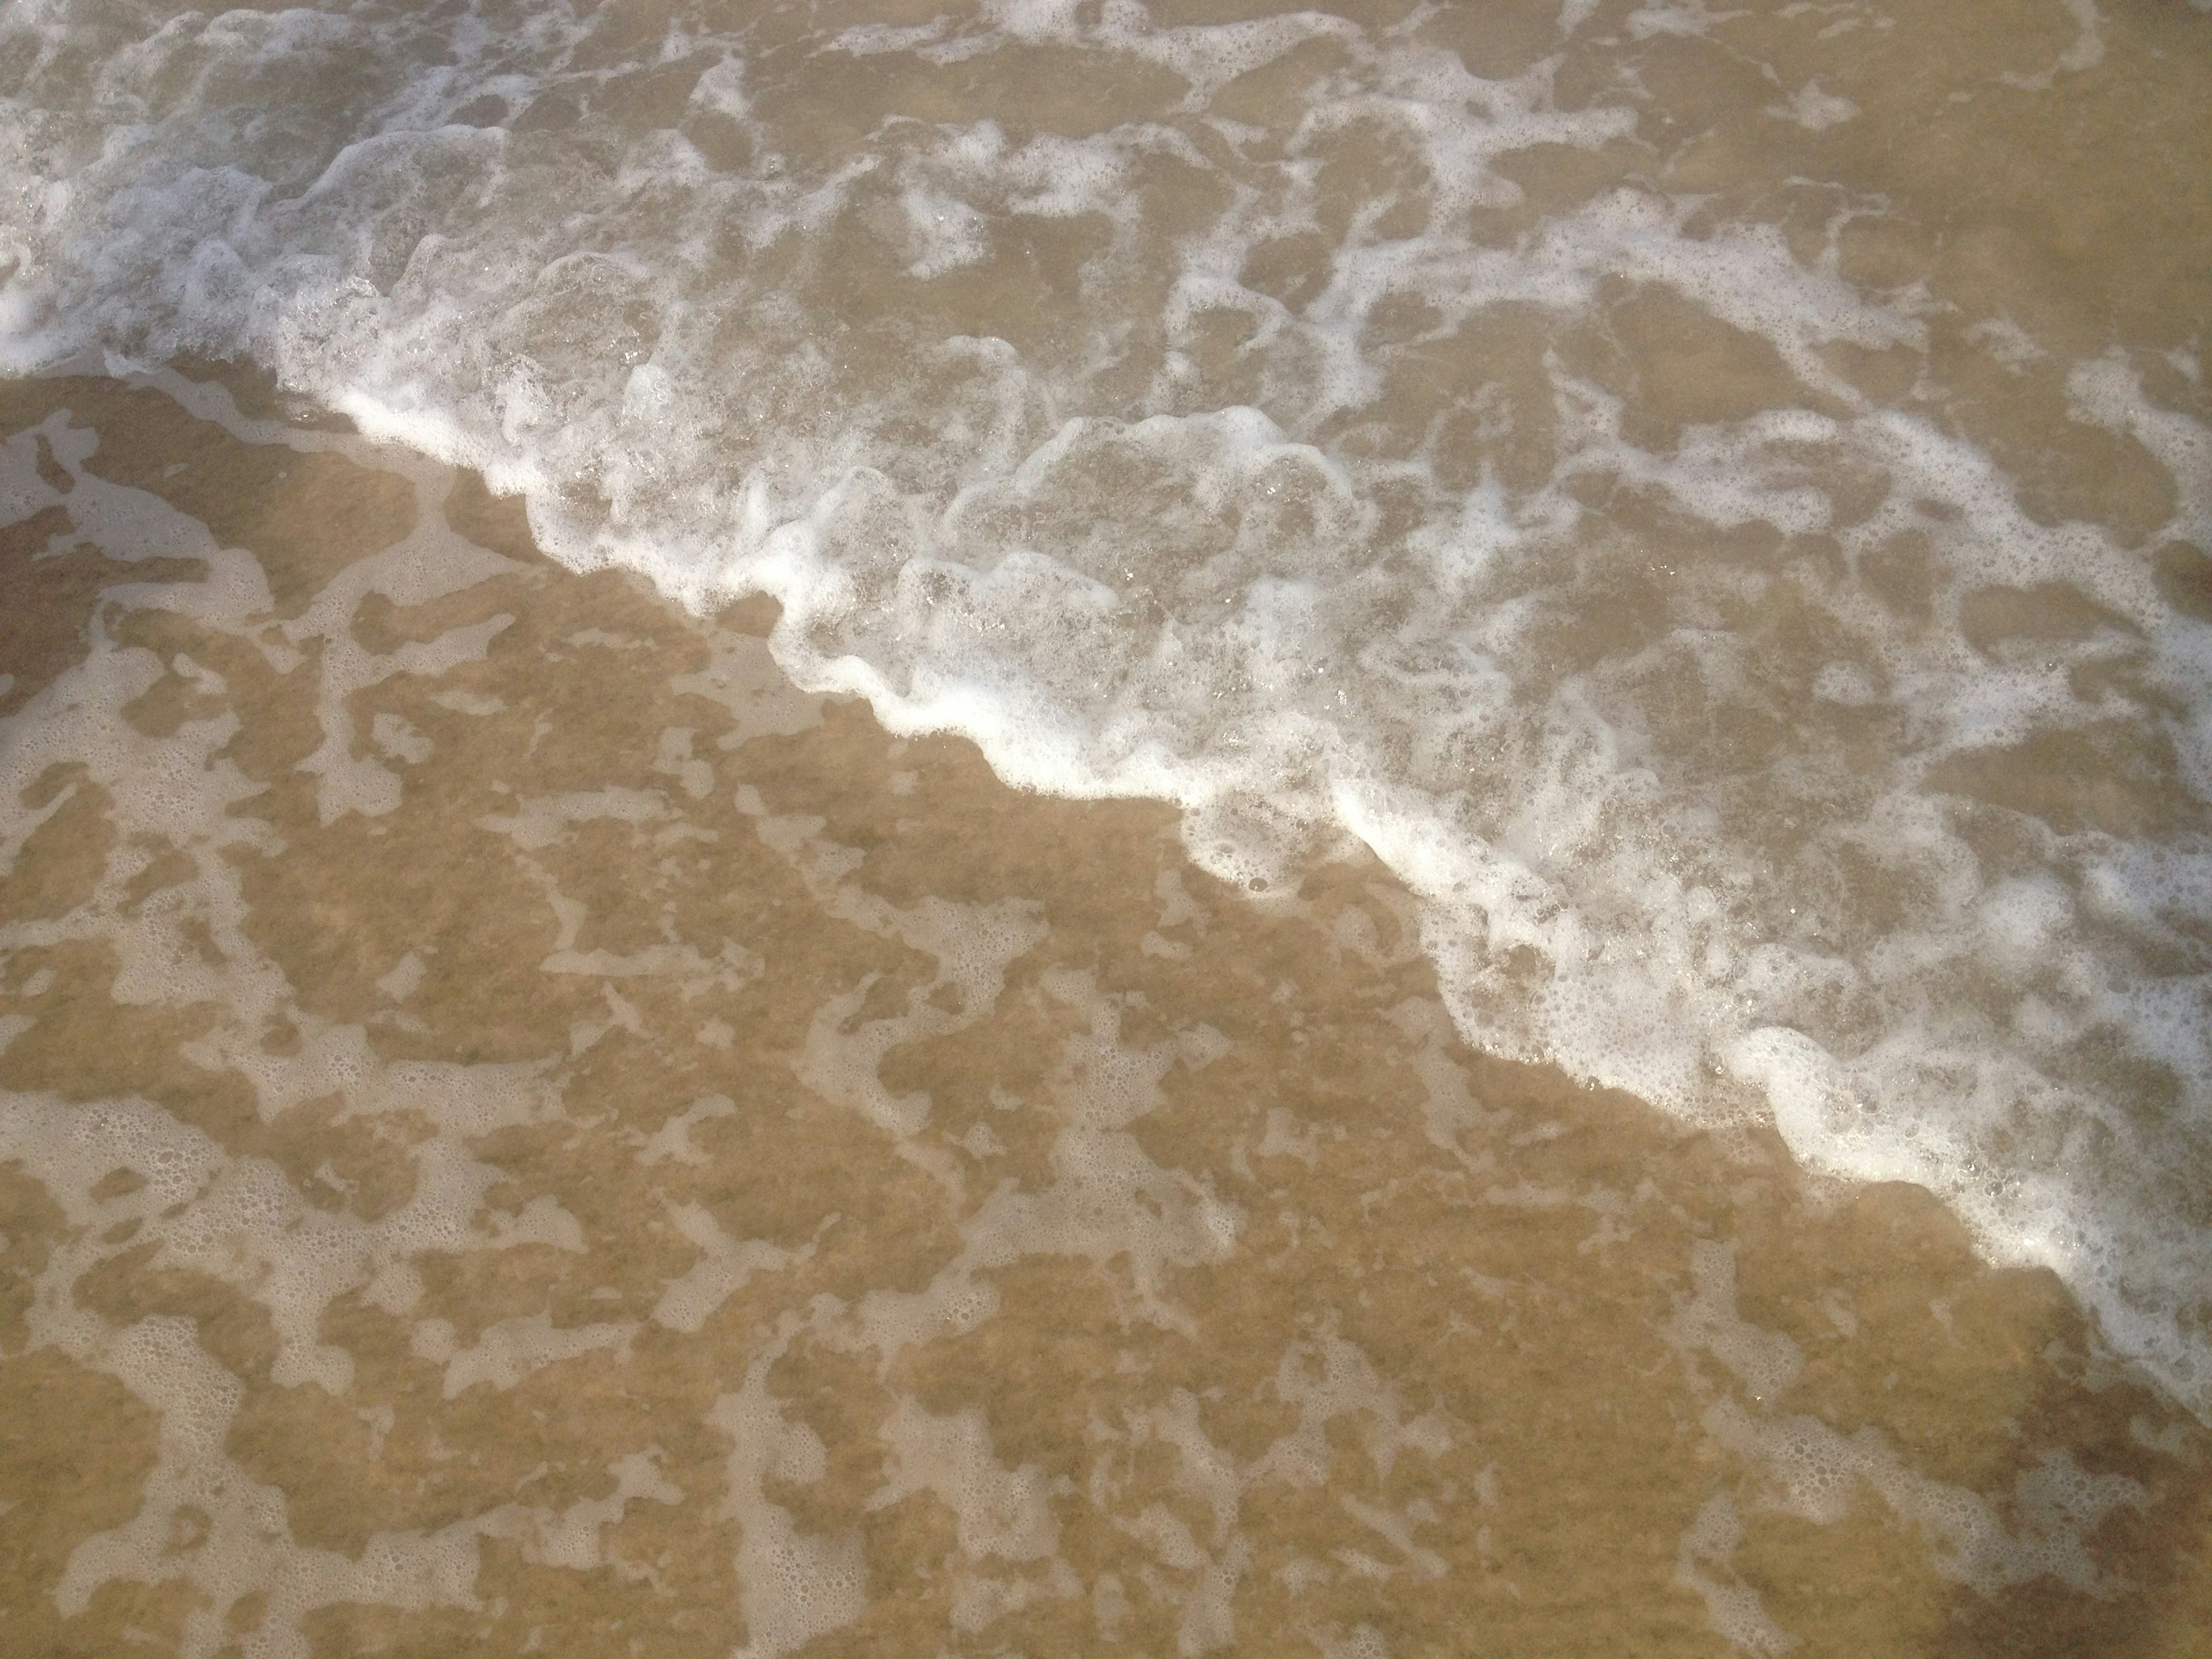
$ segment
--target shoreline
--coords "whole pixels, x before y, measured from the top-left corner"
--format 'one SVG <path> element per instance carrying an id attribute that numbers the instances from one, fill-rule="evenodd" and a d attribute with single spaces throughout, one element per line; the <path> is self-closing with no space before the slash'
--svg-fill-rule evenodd
<path id="1" fill-rule="evenodd" d="M 323 431 L 252 445 L 154 392 L 82 381 L 0 385 L 25 512 L 8 527 L 13 640 L 5 751 L 53 750 L 13 798 L 4 897 L 9 1284 L 0 1373 L 34 1436 L 9 1443 L 0 1625 L 77 1646 L 136 1624 L 188 1652 L 252 1637 L 270 1653 L 528 1637 L 605 1651 L 612 1620 L 666 1651 L 928 1651 L 945 1642 L 1346 1652 L 1430 1650 L 1478 1618 L 1507 1651 L 1816 1651 L 2192 1654 L 2212 1627 L 2212 1435 L 2111 1357 L 2052 1275 L 1978 1264 L 1958 1224 L 1914 1188 L 1814 1194 L 1769 1133 L 1728 1147 L 1627 1097 L 1466 1050 L 1446 1021 L 1402 891 L 1373 865 L 1324 865 L 1269 915 L 1188 866 L 1165 806 L 1060 800 L 1009 789 L 959 740 L 890 738 L 860 707 L 797 694 L 769 663 L 761 605 L 691 619 L 629 576 L 561 570 L 482 483 Z M 106 1434 L 109 1462 L 66 1486 L 53 1470 Z M 274 1490 L 283 1531 L 255 1543 L 248 1518 Z"/>

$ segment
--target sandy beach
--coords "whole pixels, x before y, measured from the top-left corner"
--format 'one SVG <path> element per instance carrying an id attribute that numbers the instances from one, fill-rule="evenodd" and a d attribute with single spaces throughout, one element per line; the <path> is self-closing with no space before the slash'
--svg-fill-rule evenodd
<path id="1" fill-rule="evenodd" d="M 1469 1051 L 1446 1018 L 1411 898 L 1371 859 L 1316 864 L 1297 890 L 1235 891 L 1189 862 L 1168 807 L 1054 799 L 1006 787 L 966 742 L 890 737 L 858 702 L 802 696 L 775 669 L 765 600 L 693 617 L 620 570 L 575 574 L 538 553 L 519 506 L 459 473 L 287 412 L 254 376 L 207 367 L 147 377 L 0 383 L 0 1648 L 14 1655 L 1030 1654 L 2184 1656 L 2212 1653 L 2212 1435 L 2111 1349 L 2051 1273 L 1982 1266 L 1960 1224 L 1917 1187 L 1815 1182 L 1765 1127 L 1695 1128 L 1622 1094 Z"/>

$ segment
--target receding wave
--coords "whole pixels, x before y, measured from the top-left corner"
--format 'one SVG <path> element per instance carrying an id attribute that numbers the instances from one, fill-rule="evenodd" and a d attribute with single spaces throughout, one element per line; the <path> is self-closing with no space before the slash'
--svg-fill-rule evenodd
<path id="1" fill-rule="evenodd" d="M 1371 848 L 1422 901 L 1421 933 L 1463 1036 L 1714 1121 L 1769 1121 L 1814 1170 L 1933 1188 L 1997 1258 L 2056 1267 L 2124 1346 L 2202 1409 L 2212 1384 L 2212 401 L 2200 360 L 2208 18 L 2179 10 L 2122 40 L 2090 6 L 2020 5 L 1966 39 L 1920 12 L 1719 14 L 1692 3 L 1173 21 L 1168 8 L 1024 0 L 923 19 L 550 4 L 371 5 L 161 17 L 108 0 L 48 0 L 0 18 L 0 350 L 10 369 L 250 356 L 295 392 L 526 496 L 538 539 L 568 564 L 630 566 L 696 608 L 761 592 L 781 601 L 775 659 L 807 690 L 860 692 L 894 731 L 965 732 L 1005 778 L 1052 793 L 1174 801 L 1200 862 L 1263 895 L 1350 841 Z M 2059 158 L 2073 89 L 2124 68 L 2145 137 L 2094 167 Z M 1674 48 L 1724 38 L 1741 83 Z"/>

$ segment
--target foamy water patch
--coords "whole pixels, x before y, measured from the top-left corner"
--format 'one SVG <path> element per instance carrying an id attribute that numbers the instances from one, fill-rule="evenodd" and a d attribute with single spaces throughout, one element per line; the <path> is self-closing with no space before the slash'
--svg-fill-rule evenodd
<path id="1" fill-rule="evenodd" d="M 1196 1653 L 1292 1641 L 1364 1656 L 1550 1593 L 1528 1547 L 1610 1524 L 1618 1547 L 1577 1549 L 1565 1593 L 1589 1601 L 1590 1563 L 1632 1575 L 1607 1604 L 1741 1632 L 1818 1632 L 1817 1610 L 1733 1579 L 1735 1548 L 1811 1522 L 1815 1571 L 1875 1513 L 1917 1526 L 1896 1565 L 1923 1610 L 2034 1581 L 2094 1613 L 2122 1584 L 2125 1510 L 2186 1515 L 2193 1441 L 2173 1407 L 2106 1371 L 2077 1316 L 2030 1277 L 1978 1270 L 1927 1206 L 1856 1227 L 1765 1196 L 1790 1172 L 1755 1149 L 1731 1164 L 1621 1103 L 1466 1053 L 1414 967 L 1420 903 L 1372 874 L 1330 871 L 1275 924 L 1183 866 L 1144 808 L 1076 811 L 994 789 L 956 745 L 907 745 L 780 684 L 760 641 L 684 617 L 614 573 L 579 580 L 536 568 L 478 488 L 359 441 L 241 420 L 220 389 L 169 380 L 210 422 L 142 390 L 70 382 L 75 410 L 9 441 L 10 580 L 61 568 L 103 585 L 52 624 L 76 659 L 30 655 L 9 743 L 62 728 L 76 749 L 0 805 L 11 859 L 0 1178 L 9 1182 L 5 1384 L 63 1377 L 120 1431 L 58 1431 L 108 1507 L 62 1522 L 43 1579 L 70 1637 L 136 1620 L 187 1653 L 281 1654 L 489 1626 L 501 1644 L 719 1619 L 715 1651 L 789 1653 L 824 1635 L 918 1645 L 1050 1628 Z M 1972 1351 L 1970 1426 L 1932 1450 L 1880 1374 L 1949 1386 L 1919 1327 Z M 327 673 L 350 681 L 344 752 L 390 767 L 397 801 L 326 815 Z M 2021 878 L 1984 904 L 1985 927 L 2030 963 L 2066 915 L 2048 884 Z M 1560 1476 L 1633 1458 L 1660 1478 L 1579 1510 Z M 2098 1389 L 2099 1432 L 2021 1443 L 2021 1391 L 2068 1421 Z M 1272 477 L 1284 446 L 1241 416 L 1214 450 Z M 1778 1218 L 1814 1231 L 1788 1299 L 1772 1297 Z M 392 559 L 378 543 L 434 556 L 441 523 L 517 555 Z M 287 540 L 287 514 L 309 502 L 323 534 Z"/>
<path id="2" fill-rule="evenodd" d="M 1182 805 L 1194 856 L 1249 890 L 1276 891 L 1346 836 L 1375 849 L 1427 904 L 1422 929 L 1464 1035 L 1710 1119 L 1763 1113 L 1814 1168 L 1935 1188 L 1999 1258 L 2052 1266 L 2178 1390 L 2203 1400 L 2208 1081 L 2203 1024 L 2209 625 L 2162 586 L 2147 549 L 2212 543 L 2201 372 L 2124 350 L 2073 360 L 2022 322 L 1989 337 L 2009 368 L 2061 375 L 2075 425 L 2120 444 L 2141 489 L 2104 513 L 2038 511 L 2037 483 L 1948 387 L 1932 270 L 1872 282 L 1845 257 L 1854 221 L 1910 218 L 1875 192 L 1840 185 L 1770 221 L 1617 161 L 1663 125 L 1627 43 L 1711 39 L 1729 19 L 1699 6 L 1650 7 L 1565 54 L 1489 79 L 1421 32 L 1312 15 L 1173 27 L 1134 6 L 1007 5 L 913 29 L 867 25 L 808 39 L 641 33 L 549 10 L 514 31 L 348 14 L 235 15 L 142 40 L 88 2 L 13 26 L 38 54 L 0 124 L 10 177 L 7 362 L 21 369 L 97 347 L 122 366 L 191 352 L 255 355 L 296 390 L 527 497 L 539 539 L 571 565 L 627 564 L 697 607 L 766 591 L 784 605 L 776 659 L 807 690 L 859 692 L 895 731 L 965 732 L 1009 780 L 1071 796 L 1152 795 Z M 323 813 L 388 811 L 408 732 L 356 746 L 343 705 L 372 667 L 340 639 L 324 709 Z M 933 1005 L 810 1049 L 817 1083 L 903 1135 L 925 1109 L 872 1085 L 872 1054 L 963 1017 Z M 1030 71 L 1055 52 L 1097 79 L 1024 114 L 881 94 L 884 75 Z M 2067 7 L 2078 37 L 2014 92 L 2053 97 L 2106 52 L 2094 8 Z M 1808 73 L 1779 106 L 1811 142 L 1869 118 Z M 1546 185 L 1540 161 L 1565 155 L 1595 182 Z M 635 971 L 709 972 L 705 960 L 636 957 Z"/>

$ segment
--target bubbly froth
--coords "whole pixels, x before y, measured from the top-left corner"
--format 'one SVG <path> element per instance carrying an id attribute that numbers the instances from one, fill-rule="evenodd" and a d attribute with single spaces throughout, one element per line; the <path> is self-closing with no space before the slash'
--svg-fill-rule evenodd
<path id="1" fill-rule="evenodd" d="M 226 372 L 15 383 L 0 398 L 0 608 L 13 673 L 0 711 L 0 1614 L 20 1648 L 276 1658 L 379 1649 L 696 1656 L 961 1649 L 1429 1652 L 1470 1627 L 1513 1651 L 1814 1650 L 2114 1652 L 2149 1632 L 2205 1628 L 2203 1431 L 2107 1350 L 2050 1274 L 1976 1263 L 1958 1225 L 1911 1186 L 1814 1194 L 1765 1131 L 1723 1139 L 1456 1042 L 1419 947 L 1419 904 L 1369 859 L 1318 865 L 1261 908 L 1180 858 L 1171 811 L 1008 791 L 963 742 L 893 740 L 854 706 L 791 687 L 757 635 L 771 606 L 693 618 L 623 572 L 556 572 L 478 481 L 355 436 L 249 417 L 267 388 Z"/>
<path id="2" fill-rule="evenodd" d="M 2205 17 L 2113 21 L 2087 4 L 2002 6 L 1963 43 L 1940 9 L 1890 6 L 1717 14 L 1695 3 L 1225 15 L 1031 0 L 944 14 L 500 4 L 186 14 L 156 25 L 108 0 L 47 0 L 0 22 L 6 361 L 20 371 L 99 349 L 115 365 L 250 354 L 302 395 L 525 495 L 539 539 L 572 566 L 629 565 L 697 608 L 762 592 L 781 603 L 775 659 L 807 690 L 860 692 L 893 731 L 964 732 L 1008 780 L 1056 793 L 1172 800 L 1202 866 L 1263 895 L 1350 839 L 1372 848 L 1423 902 L 1422 935 L 1463 1035 L 1707 1119 L 1768 1118 L 1815 1170 L 1932 1187 L 1999 1257 L 2056 1267 L 2125 1346 L 2201 1407 L 2212 1373 L 2206 922 L 2212 915 L 2212 406 L 2203 376 L 2203 277 L 2169 248 L 2207 234 Z M 2015 162 L 2076 119 L 2112 129 L 2101 173 Z M 2155 151 L 2118 131 L 2116 100 L 2163 112 Z"/>

